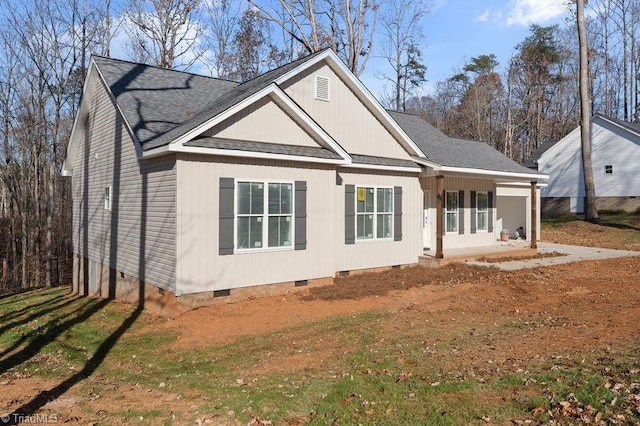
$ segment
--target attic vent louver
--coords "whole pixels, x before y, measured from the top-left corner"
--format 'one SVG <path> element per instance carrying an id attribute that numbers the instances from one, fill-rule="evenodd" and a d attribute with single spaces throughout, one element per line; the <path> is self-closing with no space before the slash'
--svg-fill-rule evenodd
<path id="1" fill-rule="evenodd" d="M 329 101 L 329 78 L 321 76 L 316 76 L 316 99 L 324 101 Z"/>

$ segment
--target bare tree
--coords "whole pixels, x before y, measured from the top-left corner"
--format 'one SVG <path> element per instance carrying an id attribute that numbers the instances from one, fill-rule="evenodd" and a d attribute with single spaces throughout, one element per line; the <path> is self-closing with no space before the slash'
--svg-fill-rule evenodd
<path id="1" fill-rule="evenodd" d="M 410 0 L 402 2 L 392 2 L 387 7 L 382 16 L 382 41 L 380 49 L 380 56 L 386 60 L 391 71 L 378 73 L 378 77 L 389 82 L 392 87 L 394 108 L 398 111 L 404 110 L 406 100 L 411 94 L 411 90 L 423 82 L 426 68 L 420 61 L 419 51 L 417 47 L 423 39 L 421 20 L 429 11 L 429 3 L 424 0 Z"/>
<path id="2" fill-rule="evenodd" d="M 4 202 L 10 217 L 8 228 L 10 245 L 4 252 L 3 269 L 11 270 L 11 280 L 3 279 L 4 285 L 23 286 L 54 285 L 68 279 L 70 272 L 69 181 L 61 182 L 57 175 L 62 162 L 79 96 L 77 86 L 84 76 L 89 49 L 99 50 L 100 29 L 103 24 L 97 5 L 84 0 L 37 2 L 23 2 L 0 0 L 2 5 L 0 39 L 0 94 L 2 122 L 2 144 L 0 148 L 0 186 L 6 195 Z"/>
<path id="3" fill-rule="evenodd" d="M 145 62 L 151 62 L 163 68 L 180 68 L 189 69 L 204 53 L 204 49 L 197 45 L 203 31 L 196 18 L 199 12 L 200 0 L 130 0 L 130 10 L 128 16 L 132 25 L 128 29 L 133 49 L 138 59 Z"/>
<path id="4" fill-rule="evenodd" d="M 261 11 L 265 18 L 278 26 L 294 40 L 304 47 L 307 53 L 312 53 L 330 46 L 343 60 L 354 74 L 359 75 L 363 72 L 367 61 L 372 52 L 379 5 L 375 0 L 272 0 L 264 2 L 255 0 L 248 1 Z"/>
<path id="5" fill-rule="evenodd" d="M 232 43 L 237 30 L 241 13 L 239 0 L 218 0 L 210 3 L 207 8 L 207 14 L 206 23 L 208 28 L 207 37 L 212 61 L 212 74 L 220 78 L 230 78 L 232 72 L 233 66 Z"/>
<path id="6" fill-rule="evenodd" d="M 588 92 L 589 75 L 588 68 L 588 54 L 586 28 L 584 18 L 584 4 L 585 0 L 576 0 L 576 18 L 577 22 L 580 51 L 580 98 L 581 102 L 580 111 L 581 144 L 583 169 L 586 197 L 586 220 L 592 222 L 597 222 L 599 221 L 595 195 L 595 187 L 592 168 L 590 141 L 590 114 Z"/>

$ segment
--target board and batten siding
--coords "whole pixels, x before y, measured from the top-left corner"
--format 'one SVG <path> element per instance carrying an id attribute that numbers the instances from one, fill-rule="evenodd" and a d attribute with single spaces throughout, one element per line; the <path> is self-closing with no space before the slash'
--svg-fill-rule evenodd
<path id="1" fill-rule="evenodd" d="M 396 140 L 330 67 L 320 62 L 283 83 L 283 89 L 298 104 L 349 153 L 400 159 L 410 159 L 409 155 Z M 329 101 L 317 100 L 315 94 L 316 87 L 316 76 L 329 78 Z"/>
<path id="2" fill-rule="evenodd" d="M 471 233 L 471 191 L 494 191 L 494 206 L 493 210 L 494 230 L 495 232 L 495 220 L 496 216 L 495 199 L 495 184 L 492 180 L 482 179 L 471 179 L 467 178 L 446 176 L 444 179 L 444 187 L 445 191 L 464 191 L 464 234 L 444 234 L 443 239 L 443 249 L 466 248 L 481 246 L 488 246 L 496 244 L 496 239 L 493 232 L 479 231 L 475 233 Z M 426 181 L 428 190 L 431 198 L 430 201 L 429 215 L 431 219 L 431 233 L 432 251 L 435 247 L 436 237 L 436 208 L 437 196 L 436 181 L 435 177 L 429 177 Z M 446 218 L 442 221 L 446 224 Z"/>
<path id="3" fill-rule="evenodd" d="M 80 147 L 74 162 L 72 182 L 73 200 L 73 242 L 74 252 L 133 277 L 168 290 L 175 290 L 175 203 L 176 195 L 175 156 L 169 156 L 152 160 L 138 160 L 134 143 L 113 103 L 101 81 L 94 80 L 96 85 L 88 117 L 79 133 Z M 112 210 L 105 209 L 104 197 L 106 186 L 112 186 Z"/>
<path id="4" fill-rule="evenodd" d="M 177 278 L 177 295 L 327 277 L 334 275 L 334 244 L 329 230 L 335 228 L 335 200 L 334 193 L 336 185 L 335 168 L 299 163 L 265 160 L 237 159 L 190 154 L 182 154 L 177 161 L 178 194 L 177 201 L 177 255 L 178 259 Z M 287 249 L 246 252 L 219 256 L 219 184 L 220 178 L 234 178 L 234 185 L 243 180 L 286 182 L 305 181 L 307 186 L 307 203 L 306 250 Z"/>
<path id="5" fill-rule="evenodd" d="M 422 191 L 416 174 L 396 174 L 380 172 L 372 173 L 365 173 L 345 171 L 339 173 L 343 185 L 334 185 L 335 190 L 336 220 L 337 225 L 333 233 L 335 242 L 333 247 L 336 271 L 346 271 L 371 268 L 418 263 L 418 257 L 422 254 Z M 352 185 L 356 187 L 384 187 L 391 188 L 402 187 L 402 239 L 398 241 L 391 240 L 379 241 L 374 240 L 360 241 L 356 239 L 354 244 L 345 244 L 345 185 Z"/>
<path id="6" fill-rule="evenodd" d="M 318 147 L 319 145 L 304 129 L 297 124 L 295 120 L 283 110 L 269 97 L 264 97 L 230 117 L 206 131 L 203 135 L 238 140 L 253 141 L 291 145 Z"/>

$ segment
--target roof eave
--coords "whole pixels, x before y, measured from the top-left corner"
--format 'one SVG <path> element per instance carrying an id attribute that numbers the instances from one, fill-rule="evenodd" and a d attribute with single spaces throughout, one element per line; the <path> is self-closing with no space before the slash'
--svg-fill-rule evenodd
<path id="1" fill-rule="evenodd" d="M 526 173 L 491 170 L 471 168 L 448 166 L 441 166 L 439 170 L 441 172 L 445 172 L 475 175 L 485 175 L 489 177 L 508 178 L 523 180 L 528 180 L 532 181 L 545 180 L 549 180 L 549 175 L 538 173 Z"/>
<path id="2" fill-rule="evenodd" d="M 407 167 L 399 166 L 381 165 L 369 164 L 355 163 L 352 163 L 341 166 L 344 168 L 348 168 L 370 170 L 378 170 L 400 172 L 419 173 L 423 170 L 419 167 Z"/>
<path id="3" fill-rule="evenodd" d="M 326 164 L 343 165 L 348 164 L 349 160 L 341 158 L 337 159 L 326 158 L 273 153 L 215 148 L 199 147 L 179 145 L 169 145 L 160 150 L 146 151 L 142 158 L 150 158 L 169 153 L 177 153 L 198 154 L 216 156 L 235 157 L 289 161 Z"/>
<path id="4" fill-rule="evenodd" d="M 350 162 L 350 155 L 327 133 L 314 121 L 294 102 L 289 97 L 276 83 L 270 83 L 269 85 L 239 102 L 232 107 L 215 116 L 170 142 L 168 146 L 177 146 L 184 147 L 184 144 L 219 123 L 243 110 L 245 108 L 266 96 L 272 95 L 277 101 L 281 102 L 295 114 L 297 118 L 304 122 L 313 133 L 346 162 Z M 156 152 L 163 153 L 162 147 L 149 150 L 142 155 L 146 156 L 155 155 Z"/>

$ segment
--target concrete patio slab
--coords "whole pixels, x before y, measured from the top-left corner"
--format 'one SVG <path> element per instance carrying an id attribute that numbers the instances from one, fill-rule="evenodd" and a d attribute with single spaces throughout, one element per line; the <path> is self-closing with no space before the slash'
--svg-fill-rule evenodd
<path id="1" fill-rule="evenodd" d="M 540 242 L 538 245 L 538 252 L 543 253 L 550 253 L 555 252 L 567 254 L 562 256 L 534 259 L 517 260 L 493 263 L 473 261 L 468 261 L 468 265 L 495 267 L 502 270 L 509 271 L 553 265 L 592 260 L 616 258 L 635 256 L 640 256 L 640 252 L 599 248 Z"/>

